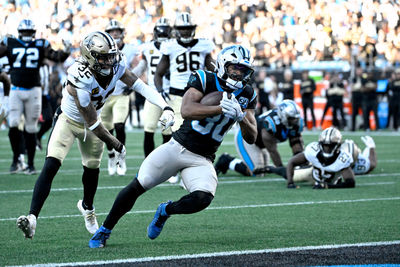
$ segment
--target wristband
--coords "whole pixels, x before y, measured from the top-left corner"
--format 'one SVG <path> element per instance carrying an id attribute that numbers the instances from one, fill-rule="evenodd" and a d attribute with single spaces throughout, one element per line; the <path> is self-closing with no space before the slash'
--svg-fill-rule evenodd
<path id="1" fill-rule="evenodd" d="M 98 127 L 100 123 L 100 122 L 98 119 L 94 124 L 89 127 L 88 129 L 92 131 Z"/>

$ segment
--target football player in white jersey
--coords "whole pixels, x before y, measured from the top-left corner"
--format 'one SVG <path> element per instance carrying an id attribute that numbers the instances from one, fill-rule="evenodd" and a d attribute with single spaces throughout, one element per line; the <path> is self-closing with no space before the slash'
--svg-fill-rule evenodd
<path id="1" fill-rule="evenodd" d="M 164 110 L 161 122 L 165 127 L 169 127 L 173 124 L 174 118 L 173 111 L 159 94 L 128 70 L 123 54 L 119 52 L 116 42 L 108 33 L 97 31 L 87 35 L 81 43 L 81 57 L 68 70 L 67 81 L 64 85 L 63 96 L 61 106 L 56 113 L 55 123 L 49 140 L 46 159 L 40 175 L 37 180 L 34 188 L 30 211 L 28 216 L 20 216 L 17 220 L 17 225 L 23 232 L 26 238 L 32 238 L 35 233 L 36 225 L 36 219 L 50 191 L 52 181 L 76 138 L 82 159 L 83 171 L 82 181 L 83 185 L 83 200 L 79 200 L 77 206 L 85 219 L 85 226 L 90 233 L 94 233 L 98 228 L 93 202 L 98 182 L 100 166 L 103 150 L 103 142 L 112 147 L 118 160 L 124 159 L 126 154 L 125 146 L 106 129 L 99 118 L 101 110 L 107 99 L 113 92 L 117 82 L 121 80 L 133 91 L 137 91 Z"/>
<path id="2" fill-rule="evenodd" d="M 150 42 L 146 42 L 142 47 L 142 59 L 132 71 L 139 77 L 147 70 L 147 78 L 148 84 L 156 90 L 154 83 L 154 75 L 156 71 L 156 68 L 162 56 L 160 49 L 162 42 L 167 41 L 171 36 L 172 29 L 169 21 L 166 17 L 161 17 L 156 22 L 153 33 L 155 38 Z M 158 106 L 154 105 L 148 101 L 145 101 L 144 108 L 144 154 L 146 158 L 155 148 L 154 135 L 160 117 L 163 111 Z M 169 80 L 166 75 L 164 75 L 162 84 L 163 88 L 162 92 L 169 93 Z M 163 142 L 164 144 L 170 140 L 172 133 L 171 129 L 162 132 Z"/>
<path id="3" fill-rule="evenodd" d="M 355 187 L 355 179 L 352 167 L 354 160 L 352 153 L 350 153 L 348 149 L 344 149 L 342 145 L 342 136 L 339 130 L 333 127 L 330 127 L 321 132 L 318 142 L 313 142 L 306 146 L 304 152 L 298 154 L 290 159 L 286 169 L 287 183 L 287 188 L 294 188 L 298 187 L 294 183 L 294 168 L 305 164 L 308 162 L 313 166 L 312 171 L 312 177 L 314 180 L 314 184 L 313 188 L 317 189 L 330 188 L 351 188 Z"/>
<path id="4" fill-rule="evenodd" d="M 214 50 L 215 46 L 213 42 L 207 39 L 199 38 L 194 38 L 196 27 L 192 20 L 192 16 L 188 13 L 184 12 L 178 14 L 174 23 L 174 27 L 176 38 L 162 43 L 160 50 L 162 54 L 162 58 L 158 64 L 154 77 L 154 84 L 159 92 L 163 92 L 163 76 L 170 70 L 170 86 L 169 97 L 164 94 L 166 98 L 170 98 L 170 104 L 175 112 L 175 123 L 171 131 L 175 131 L 179 128 L 183 121 L 180 111 L 184 89 L 192 72 L 198 70 L 206 69 L 214 72 L 215 66 L 214 61 L 211 56 L 211 52 Z"/>
<path id="5" fill-rule="evenodd" d="M 106 102 L 102 110 L 101 117 L 102 122 L 106 128 L 113 135 L 114 128 L 117 139 L 123 144 L 125 144 L 126 137 L 125 128 L 125 122 L 129 113 L 129 94 L 127 94 L 128 90 L 124 93 L 124 88 L 129 89 L 122 81 L 118 81 L 114 91 Z M 139 53 L 138 49 L 135 45 L 124 43 L 124 37 L 125 27 L 118 21 L 113 19 L 109 23 L 104 30 L 113 37 L 117 44 L 119 50 L 125 55 L 126 65 L 130 70 L 134 63 Z M 127 170 L 125 160 L 121 160 L 117 166 L 116 162 L 116 158 L 112 147 L 107 145 L 108 153 L 108 171 L 109 175 L 113 175 L 116 173 L 121 176 L 125 175 Z"/>

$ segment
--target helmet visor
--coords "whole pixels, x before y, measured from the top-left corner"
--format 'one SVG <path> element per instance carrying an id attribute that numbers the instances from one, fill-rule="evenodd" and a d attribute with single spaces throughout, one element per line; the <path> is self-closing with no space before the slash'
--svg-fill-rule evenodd
<path id="1" fill-rule="evenodd" d="M 102 69 L 107 68 L 112 68 L 117 62 L 117 53 L 112 53 L 102 54 L 94 52 L 92 52 L 92 56 L 97 59 L 98 64 L 100 65 Z"/>
<path id="2" fill-rule="evenodd" d="M 172 29 L 168 26 L 156 26 L 155 30 L 155 34 L 157 38 L 169 38 L 171 30 Z"/>
<path id="3" fill-rule="evenodd" d="M 337 145 L 337 143 L 333 143 L 329 144 L 322 143 L 321 145 L 323 152 L 327 154 L 331 154 L 335 149 Z"/>
<path id="4" fill-rule="evenodd" d="M 185 38 L 191 38 L 193 35 L 194 29 L 195 31 L 196 26 L 176 26 L 175 28 L 179 33 L 180 37 Z"/>

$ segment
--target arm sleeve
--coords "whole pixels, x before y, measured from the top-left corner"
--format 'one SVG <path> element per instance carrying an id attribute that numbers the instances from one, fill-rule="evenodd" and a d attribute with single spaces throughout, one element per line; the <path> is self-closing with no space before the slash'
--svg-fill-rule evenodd
<path id="1" fill-rule="evenodd" d="M 146 84 L 139 78 L 138 78 L 132 86 L 132 89 L 144 96 L 148 101 L 155 105 L 156 105 L 162 109 L 163 109 L 168 106 L 168 105 L 162 97 L 160 93 L 159 93 L 151 87 Z"/>

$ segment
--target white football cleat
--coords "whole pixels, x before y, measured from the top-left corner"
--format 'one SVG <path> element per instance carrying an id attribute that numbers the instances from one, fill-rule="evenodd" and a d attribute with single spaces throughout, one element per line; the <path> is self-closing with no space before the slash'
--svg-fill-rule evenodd
<path id="1" fill-rule="evenodd" d="M 79 210 L 82 214 L 84 216 L 86 229 L 90 232 L 88 233 L 94 234 L 98 229 L 99 228 L 95 213 L 95 209 L 93 207 L 93 210 L 85 210 L 82 205 L 83 204 L 82 200 L 79 200 L 77 204 L 77 206 Z"/>
<path id="2" fill-rule="evenodd" d="M 123 160 L 121 160 L 119 164 L 117 166 L 117 174 L 120 176 L 125 176 L 127 169 L 125 159 Z"/>
<path id="3" fill-rule="evenodd" d="M 172 184 L 176 184 L 179 180 L 179 175 L 178 174 L 174 176 L 171 176 L 168 180 L 168 182 Z"/>
<path id="4" fill-rule="evenodd" d="M 117 161 L 115 156 L 113 157 L 109 157 L 108 160 L 108 172 L 110 176 L 112 176 L 116 173 L 117 169 L 117 165 L 116 163 Z"/>
<path id="5" fill-rule="evenodd" d="M 29 238 L 32 239 L 35 233 L 36 227 L 36 216 L 32 214 L 27 215 L 29 216 L 23 216 L 25 215 L 20 216 L 17 220 L 17 227 L 23 231 L 25 238 Z"/>

